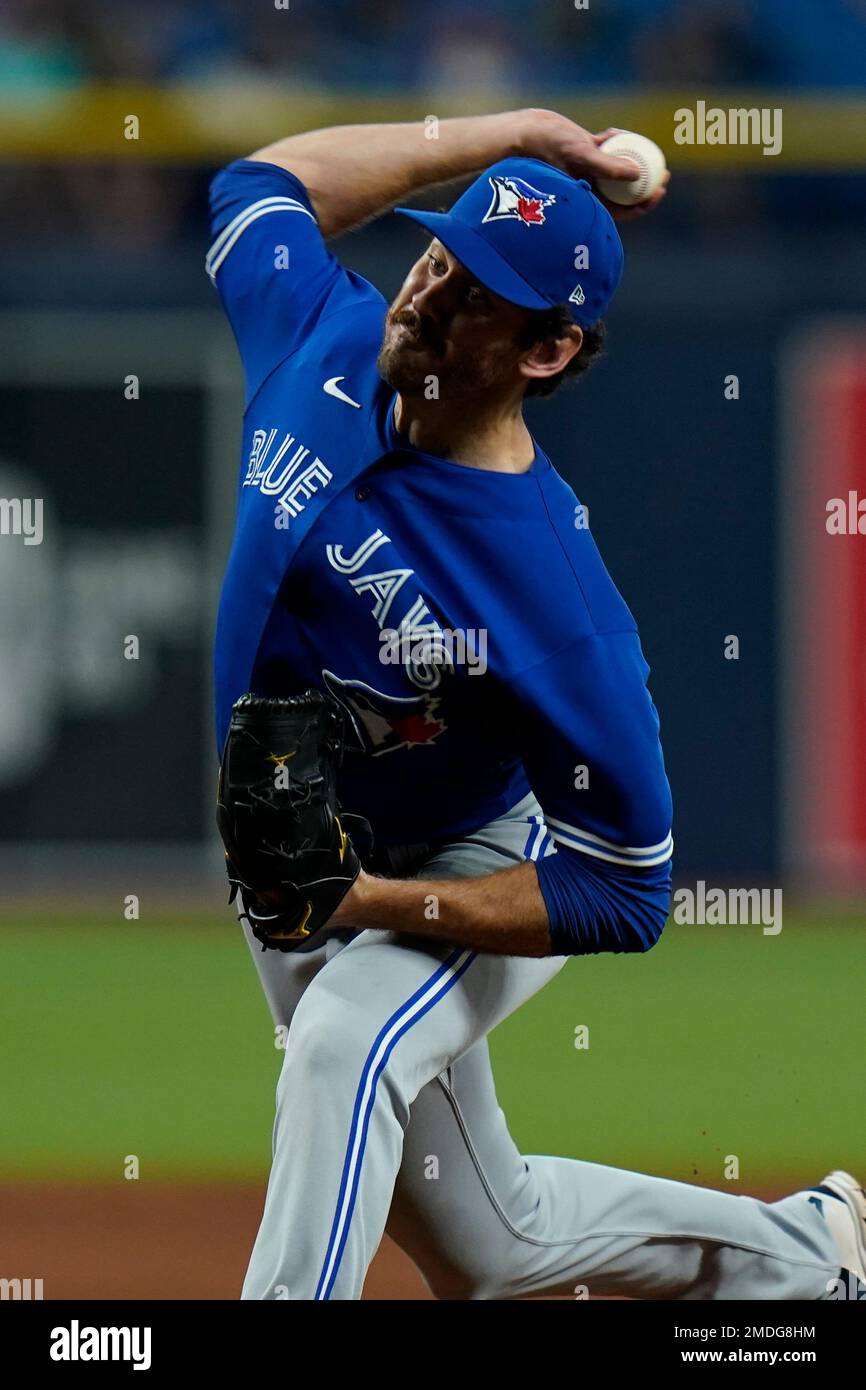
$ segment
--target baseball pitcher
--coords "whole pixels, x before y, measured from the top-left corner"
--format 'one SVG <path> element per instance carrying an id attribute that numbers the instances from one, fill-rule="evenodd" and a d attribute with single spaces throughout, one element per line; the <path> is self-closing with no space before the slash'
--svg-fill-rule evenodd
<path id="1" fill-rule="evenodd" d="M 866 1280 L 866 1200 L 853 1178 L 834 1172 L 817 1188 L 773 1204 L 566 1158 L 520 1155 L 497 1105 L 486 1035 L 580 954 L 647 951 L 658 939 L 668 914 L 671 878 L 671 801 L 636 623 L 604 567 L 579 501 L 527 429 L 522 404 L 586 371 L 602 352 L 604 315 L 620 280 L 624 256 L 614 219 L 589 186 L 595 178 L 635 179 L 635 165 L 600 150 L 603 140 L 553 112 L 535 109 L 438 123 L 328 128 L 285 138 L 222 170 L 211 185 L 213 243 L 206 264 L 240 348 L 247 390 L 235 533 L 220 605 L 216 646 L 216 715 L 221 764 L 218 818 L 233 895 L 275 1023 L 287 1027 L 265 1209 L 243 1288 L 245 1299 L 356 1299 L 385 1230 L 409 1254 L 438 1298 L 496 1298 L 574 1292 L 682 1299 L 815 1299 L 837 1296 L 841 1269 Z M 337 262 L 327 241 L 427 185 L 478 174 L 449 212 L 401 211 L 425 229 L 427 241 L 390 308 L 375 287 Z"/>

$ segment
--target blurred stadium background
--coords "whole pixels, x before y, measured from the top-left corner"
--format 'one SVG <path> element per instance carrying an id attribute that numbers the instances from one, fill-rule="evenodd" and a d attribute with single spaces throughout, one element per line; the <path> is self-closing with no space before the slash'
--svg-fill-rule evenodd
<path id="1" fill-rule="evenodd" d="M 44 1278 L 45 1296 L 235 1297 L 268 1173 L 273 1086 L 281 1059 L 249 959 L 226 908 L 211 820 L 215 757 L 210 718 L 209 649 L 217 586 L 229 538 L 240 419 L 239 370 L 204 269 L 206 183 L 219 165 L 279 135 L 316 125 L 551 105 L 591 128 L 632 127 L 660 141 L 675 175 L 659 214 L 624 230 L 628 270 L 609 324 L 609 357 L 583 385 L 533 409 L 532 426 L 586 504 L 605 557 L 641 624 L 675 797 L 676 876 L 682 885 L 784 886 L 784 929 L 672 925 L 649 957 L 581 959 L 492 1038 L 501 1099 L 522 1147 L 631 1166 L 738 1191 L 778 1193 L 835 1165 L 866 1168 L 862 979 L 866 929 L 866 535 L 828 535 L 827 501 L 866 496 L 866 0 L 573 0 L 290 1 L 5 0 L 0 34 L 0 495 L 44 498 L 44 543 L 0 535 L 0 862 L 3 874 L 0 1018 L 0 1278 Z M 696 104 L 783 110 L 783 149 L 674 144 L 674 111 Z M 418 246 L 410 229 L 388 218 L 343 240 L 343 259 L 392 294 Z M 386 1248 L 369 1278 L 370 1297 L 420 1295 L 418 1282 Z M 590 1025 L 590 1050 L 574 1049 L 576 1025 Z M 123 659 L 128 634 L 140 638 L 139 660 Z M 724 658 L 729 636 L 739 637 L 739 660 Z"/>

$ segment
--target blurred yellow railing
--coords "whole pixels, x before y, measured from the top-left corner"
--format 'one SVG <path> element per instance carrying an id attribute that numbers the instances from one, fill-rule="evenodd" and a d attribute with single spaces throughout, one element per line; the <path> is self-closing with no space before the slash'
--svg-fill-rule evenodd
<path id="1" fill-rule="evenodd" d="M 497 109 L 490 99 L 387 96 L 267 85 L 95 85 L 64 92 L 0 93 L 0 161 L 13 162 L 122 161 L 214 163 L 248 152 L 284 134 L 325 125 L 373 121 L 416 120 Z M 702 170 L 747 170 L 765 173 L 860 170 L 866 167 L 866 101 L 830 92 L 784 93 L 751 90 L 683 91 L 596 88 L 583 93 L 524 94 L 510 105 L 542 104 L 558 109 L 593 130 L 613 125 L 643 132 L 662 145 L 673 168 Z M 678 109 L 696 108 L 698 101 L 709 107 L 782 110 L 782 151 L 776 156 L 765 155 L 760 144 L 677 144 L 674 139 Z"/>

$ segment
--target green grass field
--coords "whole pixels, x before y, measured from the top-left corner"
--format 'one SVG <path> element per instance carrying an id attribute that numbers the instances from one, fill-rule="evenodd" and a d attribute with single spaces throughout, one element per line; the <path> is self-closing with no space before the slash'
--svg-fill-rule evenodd
<path id="1" fill-rule="evenodd" d="M 722 1185 L 726 1155 L 738 1156 L 742 1189 L 818 1176 L 830 1165 L 866 1169 L 866 1118 L 862 1078 L 866 1047 L 863 1003 L 866 913 L 826 909 L 787 913 L 780 936 L 763 937 L 760 927 L 671 926 L 648 956 L 575 958 L 550 986 L 495 1032 L 491 1043 L 501 1102 L 523 1151 L 558 1153 Z M 56 1177 L 99 1180 L 120 1174 L 125 1155 L 135 1154 L 149 1179 L 259 1178 L 268 1168 L 274 1085 L 281 1057 L 245 944 L 231 922 L 195 923 L 186 914 L 154 924 L 60 920 L 50 929 L 23 918 L 0 933 L 3 1010 L 0 1030 L 3 1064 L 0 1176 L 9 1179 Z M 589 1027 L 589 1049 L 575 1048 L 575 1028 Z"/>

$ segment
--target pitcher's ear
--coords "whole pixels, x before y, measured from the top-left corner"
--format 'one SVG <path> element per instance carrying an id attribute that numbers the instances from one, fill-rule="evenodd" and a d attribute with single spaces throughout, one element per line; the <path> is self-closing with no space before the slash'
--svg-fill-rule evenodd
<path id="1" fill-rule="evenodd" d="M 532 345 L 522 357 L 520 365 L 522 374 L 528 378 L 539 379 L 555 376 L 564 371 L 572 360 L 580 351 L 583 341 L 583 330 L 576 324 L 568 327 L 565 332 L 558 336 L 549 336 Z"/>

